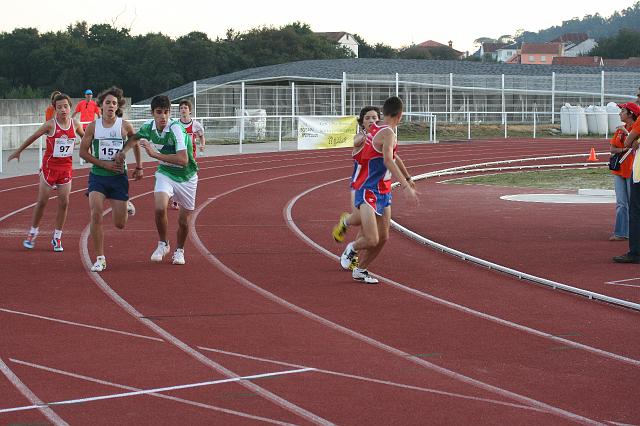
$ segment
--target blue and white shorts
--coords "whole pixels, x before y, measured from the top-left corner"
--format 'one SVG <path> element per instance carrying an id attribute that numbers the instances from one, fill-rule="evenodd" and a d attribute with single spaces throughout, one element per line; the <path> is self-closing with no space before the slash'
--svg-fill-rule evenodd
<path id="1" fill-rule="evenodd" d="M 355 191 L 355 197 L 354 204 L 356 208 L 359 208 L 364 202 L 373 208 L 377 216 L 382 216 L 386 207 L 392 204 L 392 193 L 380 194 L 378 191 L 369 189 L 362 188 Z"/>

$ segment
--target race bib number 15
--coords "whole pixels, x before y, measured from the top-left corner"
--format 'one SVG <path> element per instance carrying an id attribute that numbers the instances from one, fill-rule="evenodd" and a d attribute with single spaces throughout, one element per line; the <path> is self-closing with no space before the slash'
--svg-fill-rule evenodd
<path id="1" fill-rule="evenodd" d="M 99 159 L 106 161 L 113 161 L 115 156 L 122 150 L 123 146 L 123 140 L 99 140 Z"/>

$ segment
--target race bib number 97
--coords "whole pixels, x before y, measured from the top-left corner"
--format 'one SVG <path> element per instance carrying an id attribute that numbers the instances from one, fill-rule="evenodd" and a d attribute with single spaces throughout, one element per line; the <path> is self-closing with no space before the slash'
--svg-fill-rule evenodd
<path id="1" fill-rule="evenodd" d="M 75 142 L 75 138 L 68 139 L 66 138 L 56 138 L 55 141 L 53 153 L 53 157 L 61 158 L 65 157 L 69 157 L 73 155 L 74 146 Z"/>
<path id="2" fill-rule="evenodd" d="M 113 161 L 115 156 L 122 150 L 123 146 L 123 140 L 99 140 L 99 154 L 98 159 L 106 161 Z"/>

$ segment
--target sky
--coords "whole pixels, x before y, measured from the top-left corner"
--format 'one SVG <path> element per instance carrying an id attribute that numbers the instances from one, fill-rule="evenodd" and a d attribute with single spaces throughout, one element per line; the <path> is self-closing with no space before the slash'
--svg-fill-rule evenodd
<path id="1" fill-rule="evenodd" d="M 211 39 L 224 38 L 228 28 L 242 32 L 258 27 L 267 26 L 278 27 L 297 21 L 308 24 L 314 32 L 342 31 L 358 34 L 369 44 L 383 43 L 398 48 L 432 39 L 445 44 L 451 39 L 456 50 L 473 52 L 475 39 L 482 37 L 498 38 L 503 35 L 512 35 L 519 29 L 535 32 L 561 23 L 572 18 L 598 13 L 606 18 L 615 11 L 631 7 L 635 0 L 547 0 L 507 2 L 490 0 L 454 3 L 419 0 L 391 1 L 367 0 L 359 2 L 339 0 L 308 1 L 276 0 L 265 1 L 249 0 L 234 2 L 222 0 L 191 0 L 187 2 L 140 0 L 67 0 L 63 1 L 43 0 L 19 0 L 4 3 L 0 21 L 0 32 L 9 32 L 16 28 L 33 27 L 42 32 L 64 30 L 68 25 L 78 21 L 85 21 L 89 24 L 107 23 L 130 29 L 132 34 L 144 34 L 150 32 L 160 32 L 175 38 L 193 31 L 205 32 Z"/>

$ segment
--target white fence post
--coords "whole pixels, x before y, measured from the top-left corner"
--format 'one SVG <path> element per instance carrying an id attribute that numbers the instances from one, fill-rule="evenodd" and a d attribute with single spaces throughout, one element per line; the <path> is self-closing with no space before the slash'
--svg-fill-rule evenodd
<path id="1" fill-rule="evenodd" d="M 344 116 L 346 115 L 346 99 L 347 87 L 346 72 L 343 72 L 343 78 L 341 86 L 341 115 Z"/>
<path id="2" fill-rule="evenodd" d="M 282 116 L 279 116 L 279 121 L 278 140 L 278 150 L 281 151 L 282 149 Z"/>
<path id="3" fill-rule="evenodd" d="M 39 151 L 38 159 L 39 169 L 42 168 L 43 147 L 43 142 L 44 136 L 43 136 L 39 138 L 39 144 L 38 153 Z"/>
<path id="4" fill-rule="evenodd" d="M 295 109 L 296 105 L 295 100 L 295 82 L 291 82 L 291 127 L 292 137 L 294 134 L 295 114 Z"/>
<path id="5" fill-rule="evenodd" d="M 471 140 L 471 112 L 469 111 L 467 112 L 468 122 L 468 140 Z"/>
<path id="6" fill-rule="evenodd" d="M 396 96 L 400 97 L 399 96 L 399 74 L 397 73 L 395 73 L 395 90 Z"/>
<path id="7" fill-rule="evenodd" d="M 604 106 L 605 96 L 605 70 L 601 71 L 601 106 Z"/>
<path id="8" fill-rule="evenodd" d="M 501 76 L 501 94 L 502 114 L 502 121 L 506 128 L 506 115 L 505 94 L 505 76 L 503 73 Z"/>
<path id="9" fill-rule="evenodd" d="M 4 172 L 3 171 L 3 141 L 2 136 L 3 132 L 3 128 L 4 127 L 0 126 L 0 173 Z"/>
<path id="10" fill-rule="evenodd" d="M 197 86 L 196 88 L 197 82 L 195 81 L 193 81 L 193 98 L 194 100 L 193 105 L 193 109 L 192 114 L 193 112 L 193 117 L 197 118 Z"/>
<path id="11" fill-rule="evenodd" d="M 243 152 L 244 129 L 245 123 L 245 84 L 244 80 L 241 84 L 241 115 L 240 124 L 239 147 L 239 153 Z"/>
<path id="12" fill-rule="evenodd" d="M 506 112 L 503 117 L 504 117 L 504 137 L 506 140 L 508 136 L 507 129 L 507 117 Z"/>
<path id="13" fill-rule="evenodd" d="M 555 80 L 556 82 L 555 76 L 555 72 L 552 72 L 551 93 L 551 124 L 555 124 L 555 110 L 554 112 L 555 106 Z"/>
<path id="14" fill-rule="evenodd" d="M 449 122 L 451 122 L 453 117 L 452 115 L 453 109 L 453 73 L 449 73 L 449 105 L 447 109 L 449 112 Z"/>
<path id="15" fill-rule="evenodd" d="M 536 139 L 536 112 L 534 109 L 533 114 L 533 139 Z"/>

